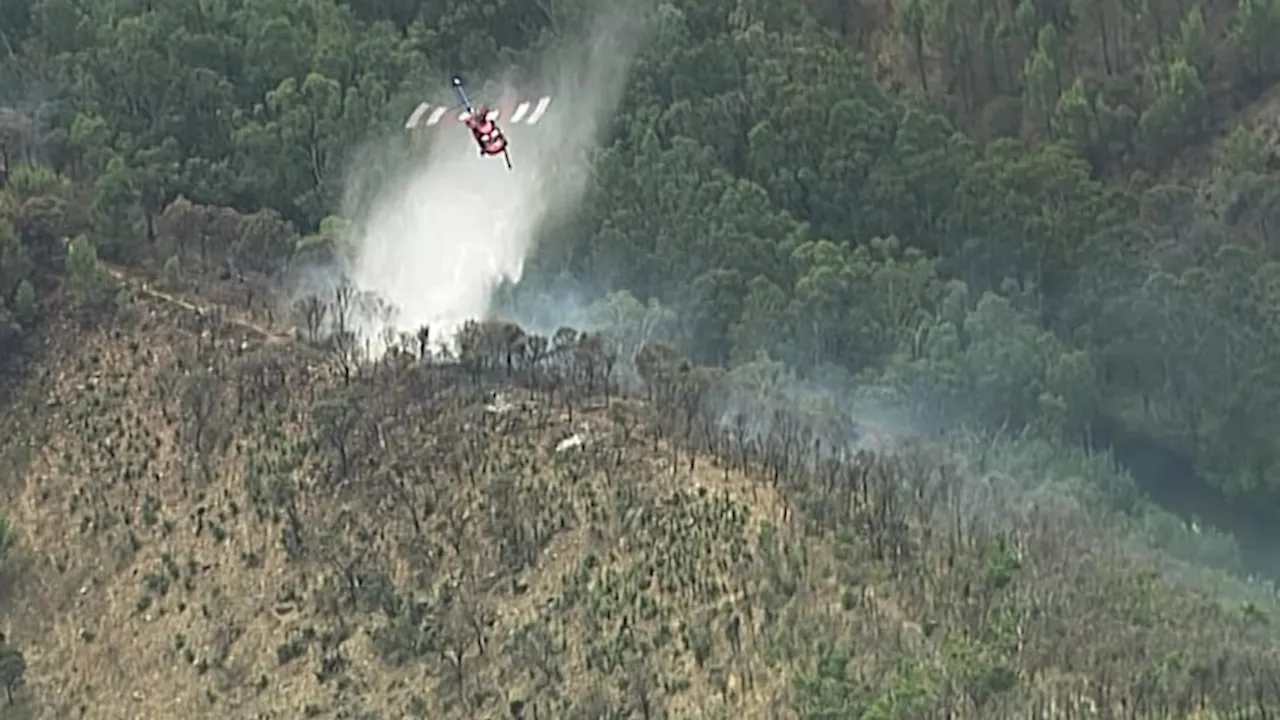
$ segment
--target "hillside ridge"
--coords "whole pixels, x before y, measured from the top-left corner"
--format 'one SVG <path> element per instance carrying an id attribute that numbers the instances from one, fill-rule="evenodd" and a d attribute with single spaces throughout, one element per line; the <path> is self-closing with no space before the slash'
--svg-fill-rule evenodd
<path id="1" fill-rule="evenodd" d="M 1060 500 L 972 486 L 924 449 L 862 451 L 838 465 L 787 454 L 812 432 L 781 418 L 756 438 L 713 431 L 720 412 L 694 411 L 676 376 L 651 380 L 654 406 L 610 391 L 567 356 L 505 370 L 501 356 L 434 365 L 396 356 L 362 367 L 348 382 L 332 355 L 275 340 L 247 348 L 235 328 L 272 340 L 208 302 L 142 290 L 121 317 L 50 346 L 17 409 L 39 410 L 48 432 L 3 496 L 25 557 L 6 636 L 24 648 L 30 668 L 19 706 L 32 717 L 411 716 L 596 717 L 609 710 L 671 717 L 808 717 L 827 706 L 888 707 L 903 717 L 946 706 L 966 717 L 1068 717 L 1108 696 L 1160 714 L 1205 707 L 1245 712 L 1239 683 L 1274 688 L 1259 663 L 1280 662 L 1254 616 L 1166 581 L 1119 545 L 1097 542 L 1106 532 Z M 1150 696 L 1142 659 L 1172 653 L 1186 658 L 1161 681 L 1199 693 Z M 1090 667 L 1109 655 L 1114 678 L 1101 689 Z M 200 317 L 209 332 L 183 333 L 177 314 Z M 1107 635 L 1063 636 L 1072 627 L 1111 627 Z M 825 674 L 852 661 L 854 684 Z M 1019 629 L 1001 629 L 1000 613 L 1014 613 Z"/>

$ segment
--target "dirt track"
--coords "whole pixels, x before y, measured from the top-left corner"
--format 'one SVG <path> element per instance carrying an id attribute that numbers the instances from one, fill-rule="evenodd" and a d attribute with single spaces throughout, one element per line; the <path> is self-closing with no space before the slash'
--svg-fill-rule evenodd
<path id="1" fill-rule="evenodd" d="M 209 314 L 217 308 L 213 305 L 196 303 L 192 301 L 152 287 L 148 282 L 118 267 L 102 263 L 104 270 L 115 280 L 128 286 L 139 293 L 161 301 L 196 313 Z M 232 324 L 261 336 L 271 343 L 291 342 L 295 339 L 289 334 L 274 331 L 243 317 L 228 312 L 226 316 L 227 321 Z"/>

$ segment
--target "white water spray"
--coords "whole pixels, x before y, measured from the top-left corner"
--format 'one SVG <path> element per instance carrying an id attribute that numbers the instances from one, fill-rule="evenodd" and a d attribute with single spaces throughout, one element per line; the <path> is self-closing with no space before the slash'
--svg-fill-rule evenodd
<path id="1" fill-rule="evenodd" d="M 588 41 L 560 47 L 543 60 L 539 90 L 553 98 L 549 111 L 538 125 L 501 124 L 509 139 L 514 170 L 509 171 L 501 158 L 482 158 L 465 128 L 456 125 L 432 128 L 426 160 L 381 192 L 352 229 L 352 254 L 342 271 L 355 288 L 376 294 L 395 308 L 390 327 L 398 332 L 411 332 L 427 324 L 435 338 L 450 338 L 465 321 L 486 316 L 494 289 L 504 280 L 518 281 L 542 223 L 554 214 L 572 212 L 580 202 L 586 185 L 588 157 L 619 102 L 629 65 L 641 39 L 634 19 L 611 15 L 596 22 Z M 372 340 L 382 335 L 386 320 L 356 319 L 362 335 Z M 520 89 L 502 81 L 496 95 L 521 94 Z M 352 180 L 358 182 L 362 172 L 358 162 Z"/>

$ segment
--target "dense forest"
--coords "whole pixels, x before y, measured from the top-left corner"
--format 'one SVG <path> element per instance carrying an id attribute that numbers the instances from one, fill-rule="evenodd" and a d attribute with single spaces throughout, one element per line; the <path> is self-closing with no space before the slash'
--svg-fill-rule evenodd
<path id="1" fill-rule="evenodd" d="M 1031 0 L 984 5 L 963 0 L 906 0 L 901 3 L 664 1 L 648 9 L 656 31 L 635 66 L 581 213 L 541 239 L 525 279 L 502 296 L 505 308 L 553 307 L 568 296 L 596 298 L 588 312 L 646 336 L 669 338 L 698 362 L 731 366 L 883 409 L 914 429 L 1019 437 L 1024 464 L 1080 463 L 1080 445 L 1104 446 L 1121 436 L 1185 461 L 1195 477 L 1139 478 L 1152 495 L 1177 498 L 1191 487 L 1269 522 L 1280 517 L 1280 361 L 1279 179 L 1265 91 L 1280 75 L 1280 5 L 1272 0 L 1213 3 Z M 584 3 L 340 2 L 329 0 L 146 2 L 139 0 L 4 0 L 2 18 L 0 290 L 4 352 L 18 355 L 55 279 L 70 272 L 90 301 L 111 305 L 93 280 L 98 261 L 167 270 L 214 269 L 228 256 L 240 267 L 269 273 L 340 239 L 343 168 L 361 142 L 392 135 L 428 87 L 455 70 L 484 72 L 527 64 L 588 12 Z M 1123 472 L 1112 468 L 1093 487 L 1122 505 L 1136 503 Z"/>

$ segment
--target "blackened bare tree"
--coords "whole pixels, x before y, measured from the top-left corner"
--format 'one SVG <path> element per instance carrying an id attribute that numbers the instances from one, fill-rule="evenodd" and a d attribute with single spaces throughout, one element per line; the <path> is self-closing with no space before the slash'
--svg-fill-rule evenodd
<path id="1" fill-rule="evenodd" d="M 297 314 L 306 328 L 306 340 L 313 344 L 319 342 L 321 331 L 330 307 L 315 295 L 307 295 L 296 302 L 294 307 Z"/>
<path id="2" fill-rule="evenodd" d="M 354 431 L 360 419 L 360 411 L 358 399 L 353 393 L 349 392 L 323 401 L 314 408 L 313 412 L 324 439 L 329 447 L 336 454 L 336 461 L 331 467 L 331 480 L 337 483 L 354 479 L 352 475 L 355 469 L 353 439 Z"/>

